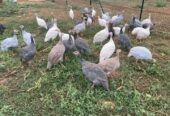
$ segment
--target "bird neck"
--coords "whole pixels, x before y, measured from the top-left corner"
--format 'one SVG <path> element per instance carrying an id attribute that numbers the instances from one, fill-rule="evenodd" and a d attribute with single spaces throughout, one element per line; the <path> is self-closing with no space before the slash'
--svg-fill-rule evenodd
<path id="1" fill-rule="evenodd" d="M 111 35 L 110 38 L 110 42 L 113 42 L 113 39 Z"/>
<path id="2" fill-rule="evenodd" d="M 151 19 L 151 15 L 150 13 L 148 19 Z"/>
<path id="3" fill-rule="evenodd" d="M 57 23 L 56 20 L 53 24 L 53 26 L 57 27 Z"/>
<path id="4" fill-rule="evenodd" d="M 149 25 L 146 29 L 146 30 L 150 30 L 150 26 Z"/>
<path id="5" fill-rule="evenodd" d="M 31 35 L 31 45 L 35 44 L 34 41 L 34 39 Z"/>
<path id="6" fill-rule="evenodd" d="M 24 29 L 22 29 L 22 33 L 25 33 L 27 31 Z"/>
<path id="7" fill-rule="evenodd" d="M 136 17 L 133 17 L 133 24 L 135 21 Z"/>
<path id="8" fill-rule="evenodd" d="M 75 33 L 73 35 L 76 40 L 78 36 L 78 35 L 79 34 Z"/>
<path id="9" fill-rule="evenodd" d="M 17 39 L 17 36 L 14 32 L 13 37 L 13 38 Z"/>
<path id="10" fill-rule="evenodd" d="M 123 28 L 124 28 L 126 27 L 121 27 L 120 32 L 120 34 L 123 34 Z"/>

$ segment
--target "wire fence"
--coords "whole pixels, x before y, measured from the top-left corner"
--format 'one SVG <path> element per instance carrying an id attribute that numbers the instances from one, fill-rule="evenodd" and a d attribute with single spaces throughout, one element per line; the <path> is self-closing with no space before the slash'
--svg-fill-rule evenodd
<path id="1" fill-rule="evenodd" d="M 143 12 L 142 19 L 143 19 L 147 18 L 149 13 L 151 13 L 153 22 L 155 23 L 155 32 L 170 36 L 170 0 L 145 0 Z M 114 13 L 115 13 L 119 12 L 123 10 L 125 11 L 124 16 L 125 14 L 125 21 L 129 21 L 131 19 L 132 15 L 135 15 L 139 17 L 142 3 L 142 0 L 101 0 L 102 5 L 104 9 L 109 9 Z M 97 3 L 97 0 L 92 0 L 92 6 L 95 3 Z"/>

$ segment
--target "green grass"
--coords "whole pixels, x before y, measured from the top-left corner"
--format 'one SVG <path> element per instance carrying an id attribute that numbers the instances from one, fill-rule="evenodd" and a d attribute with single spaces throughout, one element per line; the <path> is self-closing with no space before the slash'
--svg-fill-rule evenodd
<path id="1" fill-rule="evenodd" d="M 121 52 L 121 61 L 120 76 L 116 79 L 110 81 L 110 94 L 101 87 L 98 86 L 91 90 L 91 83 L 85 79 L 82 73 L 79 58 L 69 53 L 66 56 L 63 66 L 60 64 L 56 65 L 49 71 L 46 70 L 47 58 L 49 52 L 53 45 L 55 45 L 58 40 L 53 41 L 46 43 L 43 42 L 45 34 L 45 30 L 41 29 L 38 29 L 37 25 L 34 19 L 30 19 L 30 21 L 15 21 L 13 15 L 10 21 L 6 23 L 7 29 L 3 35 L 0 35 L 0 40 L 2 40 L 10 35 L 13 28 L 19 29 L 19 25 L 24 24 L 27 30 L 33 33 L 36 33 L 36 44 L 38 52 L 31 65 L 25 69 L 21 69 L 21 64 L 19 60 L 18 53 L 20 49 L 24 44 L 20 33 L 18 34 L 20 45 L 17 49 L 4 53 L 0 53 L 0 76 L 10 71 L 18 71 L 15 75 L 10 76 L 9 79 L 5 85 L 0 85 L 0 116 L 22 116 L 45 115 L 43 116 L 52 115 L 78 115 L 82 116 L 87 115 L 99 116 L 106 115 L 130 115 L 144 116 L 142 115 L 153 116 L 157 115 L 162 116 L 170 114 L 169 106 L 170 102 L 169 98 L 170 76 L 170 57 L 169 48 L 167 42 L 169 41 L 153 34 L 151 39 L 145 41 L 144 45 L 152 51 L 156 60 L 157 58 L 157 63 L 153 64 L 149 62 L 140 63 L 136 64 L 133 58 L 127 58 L 127 52 Z M 83 33 L 83 37 L 89 41 L 92 50 L 92 54 L 88 56 L 84 56 L 85 59 L 97 63 L 98 61 L 98 54 L 102 46 L 92 44 L 92 40 L 95 33 L 101 29 L 100 27 L 95 25 L 94 27 L 88 27 L 86 31 Z M 62 31 L 67 32 L 74 24 L 66 19 L 57 21 Z M 114 108 L 104 104 L 106 102 L 114 104 Z M 132 39 L 133 45 L 141 45 Z M 40 52 L 44 49 L 50 47 L 46 51 Z M 37 9 L 35 4 L 32 8 Z"/>

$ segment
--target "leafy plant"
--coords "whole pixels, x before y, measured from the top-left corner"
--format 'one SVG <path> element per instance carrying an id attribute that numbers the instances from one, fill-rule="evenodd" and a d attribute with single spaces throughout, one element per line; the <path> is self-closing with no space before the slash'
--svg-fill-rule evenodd
<path id="1" fill-rule="evenodd" d="M 5 2 L 3 7 L 0 11 L 0 16 L 8 16 L 14 14 L 15 14 L 19 11 L 18 4 L 12 0 L 8 0 L 6 1 Z"/>
<path id="2" fill-rule="evenodd" d="M 156 5 L 156 7 L 166 7 L 166 3 L 161 0 L 157 0 Z"/>

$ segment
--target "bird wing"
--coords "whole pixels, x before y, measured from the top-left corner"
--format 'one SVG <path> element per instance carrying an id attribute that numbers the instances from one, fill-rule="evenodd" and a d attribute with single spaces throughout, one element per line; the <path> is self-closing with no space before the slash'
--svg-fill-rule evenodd
<path id="1" fill-rule="evenodd" d="M 53 64 L 57 63 L 58 62 L 60 57 L 64 54 L 65 50 L 65 47 L 62 45 L 57 45 L 53 47 L 48 56 L 48 61 L 49 61 Z"/>
<path id="2" fill-rule="evenodd" d="M 23 38 L 26 45 L 30 45 L 31 41 L 31 33 L 27 32 L 23 32 Z"/>

